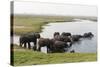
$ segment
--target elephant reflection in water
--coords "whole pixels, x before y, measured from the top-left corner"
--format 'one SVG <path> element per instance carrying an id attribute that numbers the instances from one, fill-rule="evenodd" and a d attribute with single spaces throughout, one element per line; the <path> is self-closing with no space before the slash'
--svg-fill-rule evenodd
<path id="1" fill-rule="evenodd" d="M 31 49 L 30 41 L 31 42 L 35 43 L 34 44 L 34 45 L 33 49 L 36 50 L 37 45 L 36 47 L 37 41 L 37 39 L 40 38 L 40 34 L 38 33 L 32 33 L 28 34 L 25 34 L 21 36 L 19 40 L 21 48 L 23 44 L 25 49 L 26 47 L 27 42 L 28 44 L 28 48 Z"/>

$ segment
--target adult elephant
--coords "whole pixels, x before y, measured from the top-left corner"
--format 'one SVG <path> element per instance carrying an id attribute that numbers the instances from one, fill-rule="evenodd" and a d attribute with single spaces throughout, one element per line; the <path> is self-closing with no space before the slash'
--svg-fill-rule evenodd
<path id="1" fill-rule="evenodd" d="M 52 48 L 52 52 L 65 52 L 65 49 L 63 48 L 68 48 L 68 44 L 67 43 L 62 41 L 56 41 L 58 40 L 54 41 L 53 45 L 52 46 L 53 50 Z"/>
<path id="2" fill-rule="evenodd" d="M 64 42 L 66 42 L 69 46 L 70 48 L 72 46 L 72 42 L 71 33 L 69 32 L 62 32 L 61 36 Z"/>
<path id="3" fill-rule="evenodd" d="M 91 38 L 95 35 L 92 34 L 92 32 L 87 32 L 89 33 L 84 33 L 83 37 L 86 38 Z"/>
<path id="4" fill-rule="evenodd" d="M 66 42 L 60 41 L 54 39 L 44 38 L 40 38 L 38 42 L 38 51 L 41 51 L 41 47 L 42 47 L 46 46 L 47 48 L 47 53 L 52 52 L 64 52 L 65 50 L 63 49 L 68 47 L 68 46 Z"/>
<path id="5" fill-rule="evenodd" d="M 60 35 L 65 36 L 71 36 L 71 33 L 69 32 L 62 32 L 62 34 Z"/>
<path id="6" fill-rule="evenodd" d="M 72 35 L 71 37 L 73 42 L 76 42 L 80 40 L 80 38 L 84 37 L 81 35 Z"/>
<path id="7" fill-rule="evenodd" d="M 62 37 L 61 37 L 59 32 L 55 32 L 53 35 L 53 37 L 54 35 L 53 40 L 57 40 L 62 41 Z"/>
<path id="8" fill-rule="evenodd" d="M 30 34 L 25 34 L 21 36 L 19 40 L 21 48 L 24 43 L 24 47 L 26 48 L 26 44 L 28 43 L 28 48 L 31 49 L 30 41 L 31 42 L 35 43 L 34 44 L 34 45 L 33 49 L 36 50 L 37 39 L 40 38 L 40 34 L 38 33 L 28 33 Z"/>
<path id="9" fill-rule="evenodd" d="M 62 41 L 68 43 L 70 47 L 72 46 L 72 39 L 71 39 L 71 33 L 66 33 L 66 32 L 63 32 L 61 35 L 60 34 L 57 34 L 57 32 L 54 33 L 54 40 Z M 59 32 L 58 33 L 59 33 Z"/>
<path id="10" fill-rule="evenodd" d="M 60 33 L 58 32 L 54 32 L 54 36 L 53 34 L 54 37 L 58 35 L 59 37 Z"/>
<path id="11" fill-rule="evenodd" d="M 41 47 L 42 47 L 46 46 L 47 48 L 47 53 L 51 51 L 52 51 L 53 47 L 52 48 L 53 42 L 54 41 L 48 38 L 40 38 L 38 42 L 38 51 L 41 51 Z"/>

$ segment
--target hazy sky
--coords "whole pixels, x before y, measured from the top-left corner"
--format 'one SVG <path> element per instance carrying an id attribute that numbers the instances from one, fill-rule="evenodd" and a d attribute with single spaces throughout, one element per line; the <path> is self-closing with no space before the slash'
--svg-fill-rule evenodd
<path id="1" fill-rule="evenodd" d="M 97 16 L 97 7 L 95 6 L 91 6 L 79 5 L 65 4 L 61 4 L 47 3 L 33 2 L 14 2 L 14 14 L 36 14 L 51 15 L 66 15 L 81 16 Z"/>

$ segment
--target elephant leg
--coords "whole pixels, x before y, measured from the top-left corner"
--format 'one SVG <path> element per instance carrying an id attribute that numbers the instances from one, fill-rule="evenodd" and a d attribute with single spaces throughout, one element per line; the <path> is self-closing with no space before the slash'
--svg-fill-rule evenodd
<path id="1" fill-rule="evenodd" d="M 52 47 L 48 46 L 47 47 L 47 53 L 52 53 L 53 49 Z"/>
<path id="2" fill-rule="evenodd" d="M 72 46 L 72 42 L 71 42 L 69 47 L 71 47 Z"/>
<path id="3" fill-rule="evenodd" d="M 26 43 L 24 43 L 24 48 L 26 48 Z"/>
<path id="4" fill-rule="evenodd" d="M 39 51 L 41 51 L 41 47 L 39 45 L 38 50 Z"/>
<path id="5" fill-rule="evenodd" d="M 28 44 L 28 49 L 31 49 L 31 46 L 29 41 Z"/>
<path id="6" fill-rule="evenodd" d="M 34 51 L 36 51 L 36 45 L 34 45 L 33 48 Z"/>
<path id="7" fill-rule="evenodd" d="M 21 48 L 23 44 L 20 42 L 20 46 Z"/>
<path id="8" fill-rule="evenodd" d="M 47 53 L 49 53 L 49 48 L 47 46 Z"/>
<path id="9" fill-rule="evenodd" d="M 33 50 L 36 51 L 37 45 L 36 47 L 36 42 L 34 42 Z"/>

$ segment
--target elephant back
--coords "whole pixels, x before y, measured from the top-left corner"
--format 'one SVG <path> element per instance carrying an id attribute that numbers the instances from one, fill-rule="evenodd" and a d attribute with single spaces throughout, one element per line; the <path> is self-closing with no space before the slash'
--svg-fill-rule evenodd
<path id="1" fill-rule="evenodd" d="M 84 33 L 83 37 L 93 37 L 94 35 L 90 32 L 86 33 Z"/>
<path id="2" fill-rule="evenodd" d="M 80 39 L 80 38 L 84 37 L 80 35 L 72 35 L 72 37 L 71 37 L 73 41 L 79 41 Z"/>
<path id="3" fill-rule="evenodd" d="M 36 36 L 37 34 L 39 38 L 40 36 L 40 34 L 36 33 L 26 33 L 28 34 L 24 34 L 20 36 L 20 42 L 36 42 L 37 40 L 37 36 Z"/>
<path id="4" fill-rule="evenodd" d="M 66 42 L 60 41 L 55 41 L 53 46 L 56 47 L 65 47 L 66 46 Z"/>
<path id="5" fill-rule="evenodd" d="M 41 46 L 46 46 L 50 45 L 50 39 L 48 38 L 40 38 L 38 42 L 38 45 Z"/>
<path id="6" fill-rule="evenodd" d="M 24 34 L 25 35 L 20 36 L 20 40 L 19 38 L 20 42 L 24 43 L 27 42 L 28 42 L 28 36 Z"/>
<path id="7" fill-rule="evenodd" d="M 67 32 L 62 32 L 62 34 L 60 35 L 65 36 L 71 36 L 71 33 Z"/>

